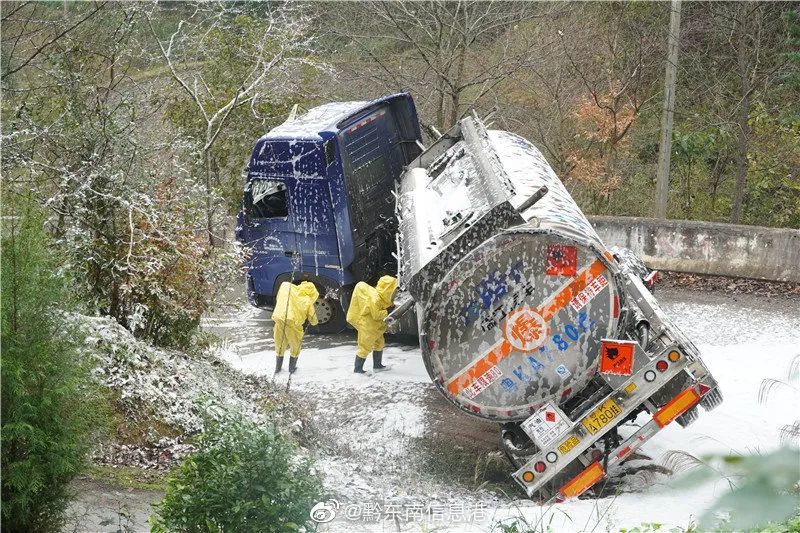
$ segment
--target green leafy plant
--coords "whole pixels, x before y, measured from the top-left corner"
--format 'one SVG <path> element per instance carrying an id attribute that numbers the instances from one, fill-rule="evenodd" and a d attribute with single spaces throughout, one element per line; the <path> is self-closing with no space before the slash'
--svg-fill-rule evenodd
<path id="1" fill-rule="evenodd" d="M 722 530 L 741 531 L 764 527 L 785 521 L 796 515 L 800 504 L 797 491 L 800 480 L 800 449 L 785 447 L 768 454 L 745 456 L 734 455 L 706 457 L 696 461 L 698 466 L 677 482 L 677 486 L 690 486 L 712 479 L 726 479 L 732 490 L 721 496 L 699 519 L 700 530 Z M 719 517 L 726 512 L 728 517 Z"/>
<path id="2" fill-rule="evenodd" d="M 95 429 L 104 425 L 106 404 L 98 389 L 91 385 L 87 366 L 82 362 L 77 349 L 78 335 L 64 320 L 64 282 L 55 272 L 58 263 L 43 227 L 43 217 L 33 205 L 26 204 L 17 212 L 4 209 L 6 217 L 2 247 L 2 480 L 2 531 L 59 531 L 68 501 L 68 483 L 85 465 L 85 457 Z"/>
<path id="3" fill-rule="evenodd" d="M 640 525 L 629 529 L 625 528 L 621 528 L 618 533 L 652 533 L 658 531 L 668 531 L 672 533 L 677 533 L 685 530 L 677 528 L 673 528 L 668 530 L 662 530 L 663 524 L 652 522 L 642 522 Z"/>
<path id="4" fill-rule="evenodd" d="M 800 87 L 800 50 L 800 19 L 800 9 L 795 9 L 784 12 L 783 17 L 786 23 L 787 33 L 787 42 L 790 46 L 789 50 L 784 54 L 789 63 L 792 67 L 785 78 L 785 83 L 789 86 L 795 88 Z"/>
<path id="5" fill-rule="evenodd" d="M 244 532 L 293 531 L 307 525 L 310 520 L 309 512 L 321 495 L 321 486 L 317 478 L 312 474 L 309 462 L 298 457 L 296 446 L 273 426 L 262 427 L 238 415 L 231 415 L 220 422 L 208 422 L 207 431 L 200 439 L 197 452 L 188 458 L 170 476 L 165 497 L 156 507 L 151 520 L 153 532 L 182 531 L 231 531 Z"/>

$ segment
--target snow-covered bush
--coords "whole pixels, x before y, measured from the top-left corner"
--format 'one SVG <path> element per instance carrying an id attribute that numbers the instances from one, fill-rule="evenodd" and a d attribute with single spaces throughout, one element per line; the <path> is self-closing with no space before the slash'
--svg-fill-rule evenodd
<path id="1" fill-rule="evenodd" d="M 107 148 L 112 152 L 96 162 L 89 161 L 74 170 L 64 169 L 58 188 L 45 202 L 60 216 L 52 223 L 69 260 L 66 269 L 73 275 L 75 291 L 87 305 L 87 312 L 111 316 L 138 337 L 147 338 L 159 345 L 185 347 L 216 292 L 229 282 L 236 270 L 238 261 L 231 249 L 211 246 L 206 230 L 206 202 L 194 177 L 181 165 L 178 152 L 181 142 L 168 147 L 154 143 L 149 149 L 159 151 L 164 163 L 155 168 L 150 158 L 141 157 L 137 150 L 116 146 Z"/>
<path id="2" fill-rule="evenodd" d="M 71 318 L 87 338 L 82 351 L 94 362 L 93 375 L 98 382 L 112 390 L 116 409 L 128 425 L 167 426 L 175 433 L 191 436 L 204 430 L 204 421 L 216 414 L 221 417 L 227 412 L 236 412 L 253 421 L 265 422 L 265 414 L 258 409 L 259 395 L 267 392 L 248 382 L 248 378 L 228 367 L 226 363 L 209 354 L 191 357 L 181 351 L 158 348 L 145 341 L 137 339 L 127 330 L 108 317 L 87 317 L 73 314 Z M 160 437 L 154 433 L 153 438 Z"/>
<path id="3" fill-rule="evenodd" d="M 5 194 L 33 194 L 50 211 L 49 227 L 66 259 L 61 270 L 71 276 L 76 294 L 85 305 L 85 312 L 110 316 L 140 337 L 146 337 L 161 345 L 186 346 L 214 292 L 239 265 L 227 248 L 211 246 L 209 231 L 215 221 L 226 214 L 219 194 L 206 188 L 206 178 L 198 169 L 203 154 L 202 147 L 154 113 L 164 101 L 164 84 L 133 77 L 131 69 L 142 61 L 143 45 L 132 37 L 141 26 L 143 4 L 121 6 L 73 6 L 85 19 L 76 33 L 67 32 L 73 13 L 58 13 L 45 8 L 41 11 L 54 35 L 66 34 L 53 43 L 50 53 L 35 57 L 35 64 L 3 79 L 3 86 L 11 96 L 4 110 L 2 162 Z"/>

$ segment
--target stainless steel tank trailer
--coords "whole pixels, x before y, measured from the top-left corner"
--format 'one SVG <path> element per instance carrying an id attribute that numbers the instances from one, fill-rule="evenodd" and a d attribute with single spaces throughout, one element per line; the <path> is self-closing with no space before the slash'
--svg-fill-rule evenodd
<path id="1" fill-rule="evenodd" d="M 502 446 L 516 468 L 512 476 L 529 495 L 558 500 L 579 496 L 615 470 L 640 446 L 673 420 L 683 427 L 698 418 L 698 405 L 709 411 L 722 401 L 721 393 L 696 348 L 660 309 L 649 288 L 655 274 L 627 250 L 608 250 L 540 152 L 529 141 L 506 131 L 488 130 L 477 117 L 468 117 L 449 130 L 410 164 L 400 178 L 397 193 L 399 272 L 401 288 L 411 296 L 388 317 L 391 323 L 412 307 L 416 309 L 423 360 L 429 376 L 443 395 L 467 414 L 499 422 Z M 638 418 L 639 429 L 619 427 Z"/>

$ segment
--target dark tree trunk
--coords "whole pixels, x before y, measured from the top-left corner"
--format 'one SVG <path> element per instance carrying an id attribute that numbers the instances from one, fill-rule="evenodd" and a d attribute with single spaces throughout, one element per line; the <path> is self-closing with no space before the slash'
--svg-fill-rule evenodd
<path id="1" fill-rule="evenodd" d="M 747 160 L 750 131 L 748 122 L 750 109 L 750 64 L 746 41 L 747 37 L 746 23 L 747 19 L 745 11 L 747 6 L 743 6 L 738 9 L 735 34 L 737 50 L 737 64 L 741 85 L 741 98 L 737 111 L 737 140 L 735 186 L 731 218 L 731 223 L 739 224 L 742 218 L 744 194 L 746 185 L 747 171 Z"/>
<path id="2" fill-rule="evenodd" d="M 212 190 L 211 175 L 212 171 L 211 164 L 211 156 L 208 149 L 206 150 L 204 156 L 205 191 L 206 225 L 209 243 L 212 247 L 215 245 L 215 241 L 213 227 L 212 194 Z"/>

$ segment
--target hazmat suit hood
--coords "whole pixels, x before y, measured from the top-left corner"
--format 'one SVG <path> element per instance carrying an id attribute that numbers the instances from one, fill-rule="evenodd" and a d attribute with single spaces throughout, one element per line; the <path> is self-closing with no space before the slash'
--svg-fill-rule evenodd
<path id="1" fill-rule="evenodd" d="M 360 332 L 367 332 L 371 335 L 381 335 L 386 328 L 385 319 L 387 315 L 387 310 L 392 304 L 393 297 L 398 284 L 397 279 L 388 275 L 380 278 L 375 288 L 365 282 L 358 282 L 354 288 L 346 318 L 347 322 Z"/>
<path id="2" fill-rule="evenodd" d="M 385 275 L 380 278 L 376 286 L 378 300 L 381 308 L 386 309 L 392 305 L 394 294 L 398 285 L 398 281 L 394 276 Z"/>
<path id="3" fill-rule="evenodd" d="M 394 296 L 398 283 L 397 279 L 388 275 L 380 278 L 375 288 L 365 282 L 358 282 L 354 288 L 347 314 L 346 319 L 358 332 L 358 345 L 357 356 L 363 359 L 370 351 L 382 351 L 384 344 L 383 335 L 387 328 L 386 319 L 388 313 L 387 309 L 392 305 Z"/>
<path id="4" fill-rule="evenodd" d="M 317 325 L 317 319 L 314 305 L 319 295 L 318 291 L 313 283 L 305 281 L 295 285 L 287 281 L 281 283 L 276 297 L 276 301 L 272 316 L 273 320 L 293 323 L 300 329 L 306 320 L 313 325 Z"/>
<path id="5" fill-rule="evenodd" d="M 307 281 L 303 281 L 297 286 L 298 296 L 311 305 L 315 303 L 319 296 L 318 291 L 313 283 Z"/>

